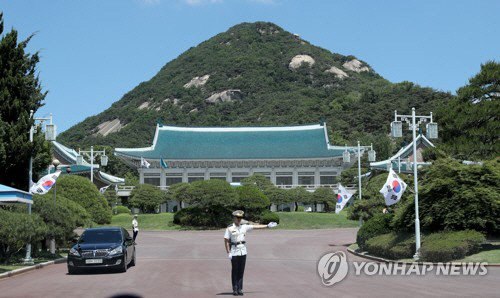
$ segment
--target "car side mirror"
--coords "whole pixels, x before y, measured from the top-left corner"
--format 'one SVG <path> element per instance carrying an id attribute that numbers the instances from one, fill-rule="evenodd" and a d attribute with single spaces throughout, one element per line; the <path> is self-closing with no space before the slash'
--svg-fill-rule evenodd
<path id="1" fill-rule="evenodd" d="M 126 237 L 126 241 L 132 241 L 133 240 L 132 237 L 128 236 Z"/>

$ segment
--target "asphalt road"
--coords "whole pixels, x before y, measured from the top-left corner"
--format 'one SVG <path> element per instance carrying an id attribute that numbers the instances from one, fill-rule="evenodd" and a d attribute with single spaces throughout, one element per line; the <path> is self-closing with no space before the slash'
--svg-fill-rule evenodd
<path id="1" fill-rule="evenodd" d="M 437 276 L 429 272 L 424 276 L 354 276 L 354 270 L 349 269 L 349 275 L 341 282 L 330 287 L 323 286 L 317 272 L 317 262 L 324 253 L 345 250 L 347 245 L 355 241 L 356 229 L 333 229 L 329 230 L 255 230 L 247 235 L 248 256 L 244 282 L 245 297 L 450 297 L 500 297 L 500 268 L 488 267 L 488 274 L 484 276 Z M 0 297 L 111 297 L 122 294 L 135 295 L 139 297 L 222 297 L 231 296 L 230 263 L 223 247 L 223 231 L 179 231 L 147 232 L 141 231 L 137 240 L 137 266 L 131 268 L 125 273 L 93 273 L 68 276 L 66 264 L 58 264 L 0 280 Z M 347 253 L 351 267 L 353 261 L 367 261 Z"/>

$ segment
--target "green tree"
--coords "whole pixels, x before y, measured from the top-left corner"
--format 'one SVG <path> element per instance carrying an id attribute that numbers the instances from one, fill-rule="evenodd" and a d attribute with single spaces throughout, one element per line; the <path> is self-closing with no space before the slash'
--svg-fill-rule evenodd
<path id="1" fill-rule="evenodd" d="M 246 212 L 248 217 L 256 218 L 260 214 L 270 205 L 270 201 L 264 194 L 256 185 L 248 184 L 236 188 L 236 192 L 238 197 L 238 201 L 234 207 L 236 209 L 240 209 Z"/>
<path id="2" fill-rule="evenodd" d="M 465 165 L 450 158 L 438 159 L 423 173 L 423 177 L 419 184 L 419 210 L 421 229 L 427 232 L 446 230 L 460 230 L 471 229 L 488 233 L 496 236 L 500 231 L 500 163 L 498 159 L 486 161 L 481 165 Z M 413 231 L 415 215 L 413 195 L 406 200 L 398 204 L 393 221 L 393 226 L 398 229 L 409 231 Z"/>
<path id="3" fill-rule="evenodd" d="M 326 212 L 330 211 L 332 207 L 335 209 L 334 207 L 336 203 L 336 196 L 331 188 L 323 187 L 318 187 L 312 194 L 312 201 L 313 201 L 317 203 L 321 203 L 324 205 L 324 209 Z"/>
<path id="4" fill-rule="evenodd" d="M 34 122 L 30 115 L 31 110 L 35 113 L 42 105 L 47 92 L 43 92 L 36 71 L 36 66 L 39 61 L 38 53 L 32 54 L 26 53 L 25 49 L 33 35 L 29 36 L 26 40 L 18 42 L 18 34 L 15 28 L 3 36 L 3 14 L 0 13 L 0 35 L 2 35 L 0 42 L 0 183 L 26 190 L 28 189 L 28 165 L 30 156 L 34 158 L 33 168 L 35 173 L 47 168 L 51 160 L 50 145 L 44 141 L 43 133 L 39 130 L 34 134 L 33 142 L 29 142 L 29 131 Z"/>
<path id="5" fill-rule="evenodd" d="M 288 196 L 290 201 L 295 203 L 295 210 L 297 210 L 297 204 L 300 203 L 306 204 L 311 202 L 311 197 L 312 197 L 311 193 L 306 190 L 305 188 L 301 187 L 296 187 L 287 191 Z"/>
<path id="6" fill-rule="evenodd" d="M 110 224 L 112 215 L 111 210 L 105 197 L 99 191 L 95 185 L 87 178 L 75 175 L 61 175 L 57 180 L 56 184 L 57 190 L 57 194 L 72 200 L 81 205 L 90 215 L 93 221 L 99 224 Z M 47 193 L 53 196 L 54 187 Z"/>
<path id="7" fill-rule="evenodd" d="M 7 261 L 11 260 L 12 256 L 20 252 L 24 248 L 27 243 L 34 243 L 41 240 L 47 232 L 47 228 L 41 217 L 36 214 L 31 215 L 24 213 L 6 211 L 0 208 L 0 262 L 6 263 Z"/>
<path id="8" fill-rule="evenodd" d="M 222 180 L 216 179 L 210 180 L 201 180 L 191 183 L 192 187 L 187 203 L 198 206 L 211 208 L 214 207 L 221 207 L 228 208 L 236 205 L 237 201 L 237 194 L 234 188 L 230 186 L 228 182 Z"/>
<path id="9" fill-rule="evenodd" d="M 261 192 L 265 192 L 268 190 L 267 189 L 275 187 L 271 181 L 267 178 L 264 176 L 260 174 L 255 174 L 253 175 L 248 177 L 242 180 L 242 184 L 245 185 L 255 185 Z"/>
<path id="10" fill-rule="evenodd" d="M 141 209 L 145 213 L 155 213 L 159 207 L 159 205 L 165 202 L 167 198 L 165 193 L 157 187 L 153 185 L 147 184 L 142 184 L 137 186 L 132 190 L 131 195 L 129 199 L 129 206 Z"/>
<path id="11" fill-rule="evenodd" d="M 280 205 L 284 204 L 289 203 L 291 202 L 291 198 L 288 194 L 287 190 L 275 187 L 271 188 L 268 188 L 264 194 L 268 197 L 269 201 L 279 206 Z"/>
<path id="12" fill-rule="evenodd" d="M 481 71 L 469 80 L 469 84 L 462 87 L 457 91 L 457 97 L 447 104 L 442 105 L 437 114 L 440 127 L 440 135 L 443 141 L 443 148 L 449 152 L 452 156 L 464 159 L 489 159 L 497 157 L 500 150 L 500 141 L 499 137 L 500 127 L 500 63 L 494 61 L 490 61 L 481 65 Z"/>
<path id="13" fill-rule="evenodd" d="M 79 227 L 85 227 L 91 225 L 91 218 L 89 214 L 82 206 L 75 202 L 62 196 L 58 193 L 54 202 L 53 194 L 37 195 L 33 195 L 33 212 L 41 217 L 47 227 L 47 231 L 44 235 L 44 239 L 56 239 L 56 242 L 63 245 L 68 240 L 72 239 L 75 235 L 74 230 Z"/>
<path id="14" fill-rule="evenodd" d="M 190 183 L 182 182 L 184 183 L 177 183 L 169 187 L 167 195 L 168 195 L 168 199 L 172 201 L 177 201 L 179 206 L 182 206 L 182 202 L 187 202 L 191 201 L 192 189 L 192 187 Z"/>

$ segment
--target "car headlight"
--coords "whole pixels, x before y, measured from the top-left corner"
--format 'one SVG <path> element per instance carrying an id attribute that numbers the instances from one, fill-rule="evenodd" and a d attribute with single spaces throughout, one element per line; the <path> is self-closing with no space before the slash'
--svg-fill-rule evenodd
<path id="1" fill-rule="evenodd" d="M 115 248 L 109 252 L 109 255 L 114 255 L 123 253 L 123 249 L 122 246 L 119 246 Z"/>
<path id="2" fill-rule="evenodd" d="M 75 248 L 71 248 L 69 252 L 69 255 L 76 256 L 80 256 L 80 253 Z"/>

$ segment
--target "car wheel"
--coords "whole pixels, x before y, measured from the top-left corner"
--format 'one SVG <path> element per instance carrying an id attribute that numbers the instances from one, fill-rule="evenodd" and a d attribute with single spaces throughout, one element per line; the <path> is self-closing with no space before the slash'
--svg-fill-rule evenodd
<path id="1" fill-rule="evenodd" d="M 135 266 L 136 264 L 136 253 L 134 248 L 134 251 L 132 259 L 130 263 L 130 266 Z"/>
<path id="2" fill-rule="evenodd" d="M 127 264 L 127 257 L 125 254 L 124 257 L 122 264 L 122 268 L 121 266 L 120 271 L 125 273 L 127 270 L 128 265 Z"/>
<path id="3" fill-rule="evenodd" d="M 75 274 L 79 273 L 79 271 L 77 269 L 70 266 L 68 266 L 68 274 L 72 275 Z"/>

